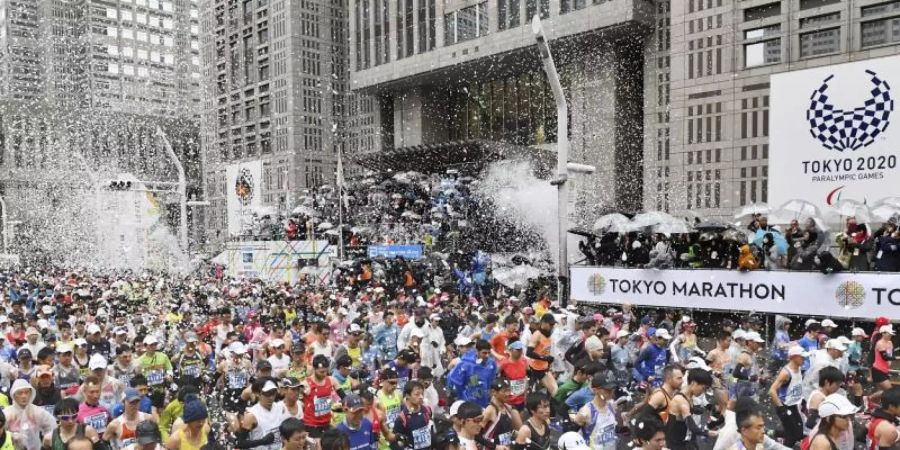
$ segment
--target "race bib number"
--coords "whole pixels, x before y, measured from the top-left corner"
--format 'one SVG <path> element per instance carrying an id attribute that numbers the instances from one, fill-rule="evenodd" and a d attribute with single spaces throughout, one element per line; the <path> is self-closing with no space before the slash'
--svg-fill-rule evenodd
<path id="1" fill-rule="evenodd" d="M 121 374 L 118 378 L 121 383 L 126 386 L 130 386 L 130 382 L 133 377 L 134 376 L 130 373 L 126 373 L 128 374 Z"/>
<path id="2" fill-rule="evenodd" d="M 602 445 L 603 444 L 608 444 L 616 440 L 615 425 L 609 425 L 604 427 L 599 434 L 597 443 Z"/>
<path id="3" fill-rule="evenodd" d="M 165 376 L 164 372 L 160 370 L 151 370 L 147 376 L 148 385 L 153 386 L 161 384 L 164 382 Z"/>
<path id="4" fill-rule="evenodd" d="M 237 372 L 233 372 L 228 374 L 228 387 L 231 389 L 242 389 L 246 386 L 247 382 L 247 376 L 243 373 Z"/>
<path id="5" fill-rule="evenodd" d="M 104 412 L 87 416 L 83 422 L 89 425 L 96 430 L 105 430 L 107 423 L 107 416 Z"/>
<path id="6" fill-rule="evenodd" d="M 413 430 L 412 434 L 413 440 L 413 446 L 415 450 L 423 449 L 431 447 L 431 434 L 430 430 L 427 426 L 416 430 Z"/>
<path id="7" fill-rule="evenodd" d="M 183 368 L 183 375 L 188 377 L 192 377 L 196 378 L 200 376 L 201 369 L 200 366 L 194 365 L 190 365 L 192 366 L 187 366 Z"/>
<path id="8" fill-rule="evenodd" d="M 790 389 L 786 394 L 785 404 L 786 403 L 793 405 L 799 403 L 802 396 L 802 387 L 799 383 Z"/>
<path id="9" fill-rule="evenodd" d="M 316 397 L 314 401 L 314 412 L 316 417 L 324 416 L 331 413 L 331 401 L 330 397 Z"/>
<path id="10" fill-rule="evenodd" d="M 122 440 L 122 444 L 120 448 L 124 449 L 136 443 L 136 438 L 130 438 Z"/>
<path id="11" fill-rule="evenodd" d="M 526 391 L 527 379 L 523 378 L 518 380 L 510 380 L 509 385 L 510 383 L 510 394 L 513 396 L 518 396 L 523 395 Z M 505 445 L 504 443 L 500 445 Z"/>
<path id="12" fill-rule="evenodd" d="M 387 425 L 389 429 L 393 430 L 394 424 L 400 412 L 400 406 L 395 407 L 391 408 L 386 411 L 386 415 Z"/>
<path id="13" fill-rule="evenodd" d="M 505 446 L 510 446 L 514 443 L 512 438 L 513 434 L 512 430 L 511 432 L 503 433 L 497 436 L 498 445 Z"/>

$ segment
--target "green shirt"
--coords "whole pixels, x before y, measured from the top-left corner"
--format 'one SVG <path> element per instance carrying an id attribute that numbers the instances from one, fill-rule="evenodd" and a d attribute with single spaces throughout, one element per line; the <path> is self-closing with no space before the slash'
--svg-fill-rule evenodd
<path id="1" fill-rule="evenodd" d="M 560 402 L 564 402 L 572 392 L 579 390 L 586 383 L 578 383 L 573 380 L 569 380 L 559 387 L 554 395 L 554 399 Z"/>

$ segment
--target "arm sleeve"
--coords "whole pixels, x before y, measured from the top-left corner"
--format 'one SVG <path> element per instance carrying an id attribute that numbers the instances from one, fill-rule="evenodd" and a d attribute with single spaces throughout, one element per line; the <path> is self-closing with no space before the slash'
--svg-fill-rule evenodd
<path id="1" fill-rule="evenodd" d="M 678 354 L 678 348 L 681 344 L 681 334 L 673 339 L 669 346 L 669 351 L 672 357 L 672 362 L 676 363 L 680 362 Z"/>
<path id="2" fill-rule="evenodd" d="M 235 448 L 240 449 L 246 449 L 266 445 L 271 443 L 268 435 L 263 437 L 259 439 L 249 439 L 249 431 L 242 429 L 236 433 L 237 441 L 236 439 Z"/>
<path id="3" fill-rule="evenodd" d="M 806 427 L 811 429 L 814 428 L 819 418 L 818 409 L 810 409 L 808 412 L 806 423 L 805 422 Z"/>

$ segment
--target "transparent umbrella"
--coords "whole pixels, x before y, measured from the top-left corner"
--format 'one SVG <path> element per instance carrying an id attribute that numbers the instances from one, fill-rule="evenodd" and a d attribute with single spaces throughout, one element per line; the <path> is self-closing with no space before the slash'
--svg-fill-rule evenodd
<path id="1" fill-rule="evenodd" d="M 872 216 L 876 219 L 880 221 L 888 221 L 896 217 L 900 216 L 900 206 L 896 206 L 889 204 L 881 204 L 881 205 L 874 207 L 871 211 Z"/>
<path id="2" fill-rule="evenodd" d="M 888 205 L 898 207 L 900 207 L 900 197 L 889 197 L 881 199 L 875 204 L 878 205 Z"/>
<path id="3" fill-rule="evenodd" d="M 685 222 L 664 212 L 656 211 L 650 211 L 652 212 L 647 212 L 636 215 L 631 222 L 637 228 L 663 224 L 676 224 Z"/>
<path id="4" fill-rule="evenodd" d="M 305 205 L 300 205 L 293 209 L 292 214 L 304 215 L 312 217 L 316 217 L 320 214 L 313 208 Z"/>
<path id="5" fill-rule="evenodd" d="M 761 203 L 752 203 L 744 206 L 737 211 L 734 216 L 736 219 L 748 217 L 759 214 L 768 214 L 771 212 L 771 208 L 765 203 L 759 202 Z"/>
<path id="6" fill-rule="evenodd" d="M 837 202 L 833 207 L 833 215 L 838 215 L 841 217 L 856 217 L 857 221 L 862 222 L 868 222 L 872 220 L 872 214 L 870 209 L 867 205 L 855 200 L 845 199 Z"/>
<path id="7" fill-rule="evenodd" d="M 595 232 L 627 232 L 631 230 L 632 224 L 630 218 L 618 213 L 612 213 L 600 217 L 594 224 L 593 228 Z"/>
<path id="8" fill-rule="evenodd" d="M 800 216 L 809 217 L 816 217 L 821 215 L 818 207 L 808 201 L 797 199 L 793 199 L 782 204 L 779 210 L 794 213 L 796 218 Z"/>

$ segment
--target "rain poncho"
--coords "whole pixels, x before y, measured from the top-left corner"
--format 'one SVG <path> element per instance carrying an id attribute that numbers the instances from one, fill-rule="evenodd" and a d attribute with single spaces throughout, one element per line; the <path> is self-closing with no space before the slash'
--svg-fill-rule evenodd
<path id="1" fill-rule="evenodd" d="M 473 402 L 484 408 L 490 403 L 490 387 L 498 371 L 497 365 L 493 358 L 488 358 L 480 362 L 476 360 L 477 352 L 472 350 L 462 356 L 457 364 L 447 376 L 447 387 L 459 399 Z"/>
<path id="2" fill-rule="evenodd" d="M 40 434 L 49 435 L 57 427 L 55 418 L 45 410 L 32 404 L 35 394 L 34 388 L 26 380 L 20 379 L 14 382 L 11 391 L 11 397 L 15 398 L 15 393 L 23 389 L 28 389 L 31 395 L 25 408 L 20 406 L 13 400 L 12 405 L 3 409 L 7 422 L 7 429 L 12 433 L 17 449 L 34 450 L 41 450 Z"/>

